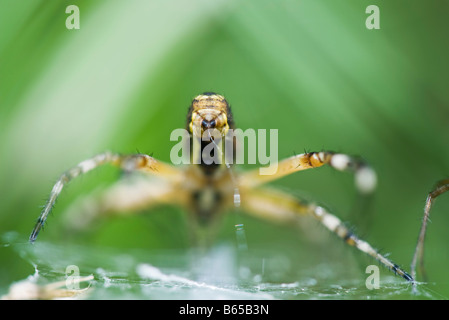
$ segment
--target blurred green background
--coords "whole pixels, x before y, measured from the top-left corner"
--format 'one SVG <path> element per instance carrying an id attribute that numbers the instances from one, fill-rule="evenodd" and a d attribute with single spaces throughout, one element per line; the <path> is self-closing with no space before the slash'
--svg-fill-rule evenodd
<path id="1" fill-rule="evenodd" d="M 303 0 L 299 1 L 197 1 L 91 1 L 0 0 L 0 235 L 15 230 L 25 241 L 55 181 L 62 172 L 81 161 L 106 150 L 128 153 L 145 152 L 167 162 L 173 142 L 168 139 L 172 129 L 184 127 L 187 110 L 193 96 L 206 91 L 222 93 L 231 104 L 237 126 L 243 129 L 279 129 L 279 156 L 283 158 L 304 151 L 332 150 L 362 156 L 378 171 L 379 187 L 368 208 L 362 213 L 352 214 L 357 198 L 351 176 L 326 168 L 296 174 L 272 183 L 325 204 L 371 243 L 408 270 L 418 234 L 425 198 L 436 182 L 449 176 L 449 48 L 447 20 L 448 1 Z M 87 246 L 173 250 L 189 248 L 183 212 L 173 208 L 161 208 L 146 214 L 110 220 L 94 231 L 70 238 L 58 228 L 60 214 L 78 197 L 120 177 L 116 169 L 105 167 L 76 180 L 64 191 L 39 240 L 52 243 L 81 243 Z M 359 256 L 319 228 L 316 232 L 324 235 L 322 244 L 310 244 L 293 230 L 243 217 L 249 249 L 272 247 L 274 253 L 285 252 L 292 260 L 296 252 L 307 252 L 310 261 L 345 266 L 346 252 Z M 426 246 L 426 263 L 431 289 L 444 298 L 449 297 L 449 276 L 446 271 L 449 264 L 449 198 L 443 194 L 432 211 Z M 0 285 L 3 293 L 10 283 L 25 277 L 34 270 L 18 258 L 9 246 L 0 247 Z M 380 7 L 380 30 L 368 30 L 365 25 L 367 6 L 372 4 Z M 66 6 L 76 4 L 80 10 L 80 30 L 66 29 Z M 232 218 L 225 221 L 218 241 L 235 238 Z M 365 266 L 373 261 L 367 259 L 354 277 L 363 283 Z"/>

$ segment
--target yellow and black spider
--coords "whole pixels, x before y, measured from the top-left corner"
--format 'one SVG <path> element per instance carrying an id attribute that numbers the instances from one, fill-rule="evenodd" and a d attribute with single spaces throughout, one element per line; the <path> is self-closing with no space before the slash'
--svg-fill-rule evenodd
<path id="1" fill-rule="evenodd" d="M 344 154 L 325 151 L 299 154 L 278 162 L 276 173 L 262 175 L 259 170 L 237 172 L 229 161 L 209 161 L 204 158 L 203 151 L 210 142 L 217 146 L 220 139 L 230 141 L 235 152 L 236 141 L 228 136 L 230 129 L 235 129 L 229 104 L 224 97 L 215 93 L 207 92 L 194 98 L 188 112 L 187 127 L 191 149 L 191 165 L 177 166 L 161 162 L 146 154 L 121 155 L 116 153 L 106 152 L 84 161 L 62 174 L 52 189 L 50 196 L 30 236 L 30 242 L 35 241 L 63 187 L 72 179 L 104 164 L 111 164 L 120 168 L 127 172 L 141 172 L 159 179 L 143 179 L 132 184 L 119 181 L 100 196 L 90 200 L 77 218 L 75 223 L 87 225 L 98 217 L 165 204 L 177 205 L 189 212 L 193 227 L 213 227 L 224 213 L 238 206 L 244 212 L 262 218 L 288 224 L 307 215 L 311 216 L 347 243 L 375 259 L 396 274 L 413 283 L 417 254 L 412 263 L 412 276 L 407 272 L 373 248 L 370 244 L 356 236 L 335 216 L 319 205 L 307 202 L 277 189 L 262 186 L 270 182 L 298 171 L 329 165 L 336 170 L 354 172 L 357 188 L 362 192 L 370 193 L 376 187 L 376 176 L 374 171 L 360 159 Z M 439 184 L 440 192 L 430 195 L 428 210 L 432 199 L 448 189 L 448 184 Z M 424 223 L 417 248 L 421 249 L 421 261 L 425 229 Z M 217 133 L 207 139 L 201 139 L 205 132 L 212 129 Z M 217 148 L 214 156 L 225 157 L 223 150 Z"/>

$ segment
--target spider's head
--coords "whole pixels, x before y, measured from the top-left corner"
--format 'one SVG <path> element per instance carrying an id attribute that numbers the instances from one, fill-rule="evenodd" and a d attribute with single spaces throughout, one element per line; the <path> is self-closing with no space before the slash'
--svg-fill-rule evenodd
<path id="1" fill-rule="evenodd" d="M 188 113 L 188 129 L 190 133 L 197 137 L 201 137 L 203 133 L 210 129 L 216 129 L 221 136 L 225 136 L 231 125 L 231 113 L 229 105 L 224 97 L 218 94 L 210 92 L 206 92 L 194 98 Z"/>

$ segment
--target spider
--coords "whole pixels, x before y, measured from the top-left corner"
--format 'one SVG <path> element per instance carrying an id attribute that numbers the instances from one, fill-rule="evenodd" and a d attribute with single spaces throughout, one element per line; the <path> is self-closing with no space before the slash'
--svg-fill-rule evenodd
<path id="1" fill-rule="evenodd" d="M 410 282 L 414 282 L 415 265 L 419 254 L 421 262 L 427 216 L 424 220 L 413 263 L 411 275 L 356 235 L 337 217 L 322 206 L 299 199 L 282 191 L 263 185 L 298 171 L 316 168 L 327 165 L 339 171 L 348 171 L 354 173 L 356 185 L 360 192 L 371 193 L 376 186 L 376 175 L 373 169 L 360 159 L 349 155 L 327 151 L 309 152 L 292 156 L 277 163 L 277 171 L 273 174 L 262 175 L 257 169 L 238 173 L 228 160 L 217 163 L 205 157 L 203 151 L 211 143 L 217 146 L 218 141 L 223 138 L 231 144 L 235 151 L 236 141 L 229 137 L 230 129 L 234 129 L 234 122 L 229 104 L 223 96 L 212 92 L 206 92 L 195 97 L 189 107 L 186 129 L 189 134 L 189 141 L 192 148 L 191 156 L 192 164 L 184 166 L 177 166 L 162 162 L 146 154 L 123 155 L 118 153 L 106 152 L 84 161 L 62 174 L 55 184 L 30 236 L 30 243 L 35 241 L 64 186 L 73 179 L 104 164 L 110 164 L 120 168 L 126 172 L 142 172 L 143 178 L 134 183 L 125 183 L 121 180 L 94 199 L 90 200 L 73 222 L 87 226 L 96 218 L 128 211 L 133 211 L 163 204 L 173 204 L 185 209 L 190 215 L 190 221 L 195 229 L 212 229 L 224 212 L 239 208 L 244 212 L 265 219 L 289 224 L 306 215 L 311 216 L 340 238 L 347 244 L 372 257 L 397 275 Z M 444 184 L 440 184 L 437 194 L 428 194 L 431 200 L 449 188 L 448 181 Z M 219 133 L 204 139 L 200 138 L 211 128 Z M 214 156 L 224 158 L 223 149 L 216 149 Z M 158 179 L 146 179 L 149 175 Z"/>

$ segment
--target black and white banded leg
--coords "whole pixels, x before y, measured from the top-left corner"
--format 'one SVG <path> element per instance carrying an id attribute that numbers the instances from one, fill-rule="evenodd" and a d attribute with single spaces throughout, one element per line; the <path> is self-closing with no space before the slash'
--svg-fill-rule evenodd
<path id="1" fill-rule="evenodd" d="M 29 238 L 29 242 L 34 242 L 43 226 L 57 199 L 66 184 L 68 184 L 71 180 L 100 166 L 106 164 L 110 164 L 119 167 L 128 172 L 135 171 L 147 172 L 151 174 L 160 176 L 169 180 L 174 181 L 181 179 L 183 175 L 179 174 L 179 170 L 167 164 L 160 162 L 153 158 L 145 154 L 123 155 L 109 152 L 105 152 L 83 161 L 76 166 L 63 173 L 59 178 L 53 187 L 48 200 L 41 213 Z"/>
<path id="2" fill-rule="evenodd" d="M 396 264 L 381 254 L 367 242 L 359 238 L 346 227 L 339 218 L 329 212 L 323 207 L 313 204 L 309 204 L 298 199 L 288 194 L 276 190 L 266 189 L 261 189 L 257 190 L 246 190 L 242 195 L 242 208 L 248 213 L 260 218 L 275 222 L 282 222 L 288 224 L 292 224 L 297 219 L 310 215 L 317 220 L 330 231 L 339 237 L 347 244 L 370 256 L 378 261 L 387 268 L 408 281 L 413 282 L 413 277 Z"/>

